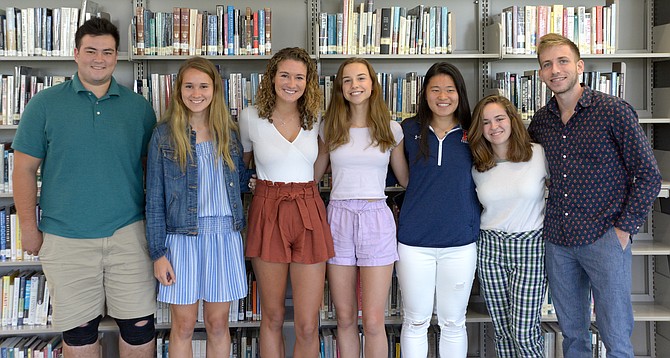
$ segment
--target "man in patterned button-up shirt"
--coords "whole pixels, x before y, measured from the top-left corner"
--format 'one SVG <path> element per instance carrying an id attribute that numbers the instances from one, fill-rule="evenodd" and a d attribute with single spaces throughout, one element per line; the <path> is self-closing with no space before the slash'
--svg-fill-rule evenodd
<path id="1" fill-rule="evenodd" d="M 638 122 L 637 114 L 631 105 L 619 98 L 592 90 L 579 82 L 579 75 L 584 71 L 584 64 L 574 43 L 556 33 L 541 37 L 537 50 L 540 67 L 539 76 L 555 94 L 547 105 L 536 113 L 529 128 L 532 138 L 544 147 L 551 175 L 544 227 L 546 241 L 546 266 L 551 293 L 564 338 L 563 347 L 565 357 L 591 357 L 591 343 L 588 331 L 590 323 L 590 289 L 595 302 L 596 321 L 609 357 L 633 357 L 633 347 L 630 339 L 634 325 L 631 298 L 631 238 L 645 221 L 653 201 L 660 189 L 661 179 L 651 146 Z"/>

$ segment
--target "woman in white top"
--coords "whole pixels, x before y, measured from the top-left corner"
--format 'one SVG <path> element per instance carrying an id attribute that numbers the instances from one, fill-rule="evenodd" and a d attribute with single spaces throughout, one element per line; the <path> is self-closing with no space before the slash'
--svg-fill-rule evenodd
<path id="1" fill-rule="evenodd" d="M 293 357 L 315 357 L 319 355 L 318 314 L 323 295 L 326 261 L 334 255 L 332 239 L 327 222 L 325 207 L 314 181 L 314 166 L 318 153 L 318 117 L 322 95 L 318 85 L 318 76 L 315 65 L 305 50 L 298 48 L 285 48 L 276 53 L 269 62 L 259 88 L 257 105 L 243 110 L 240 117 L 240 131 L 246 165 L 254 158 L 258 177 L 248 216 L 249 222 L 245 255 L 250 257 L 259 287 L 262 316 L 260 334 L 260 355 L 266 357 L 281 357 L 285 355 L 282 331 L 285 313 L 285 299 L 288 275 L 290 274 L 292 287 L 296 341 Z"/>
<path id="2" fill-rule="evenodd" d="M 481 100 L 474 109 L 473 119 L 469 132 L 469 139 L 473 157 L 472 173 L 478 197 L 483 207 L 478 245 L 478 270 L 482 293 L 494 325 L 497 357 L 544 357 L 542 332 L 540 325 L 542 304 L 547 285 L 544 260 L 545 252 L 542 236 L 545 182 L 548 174 L 544 151 L 539 144 L 532 143 L 516 109 L 509 100 L 501 96 L 488 96 Z"/>
<path id="3" fill-rule="evenodd" d="M 395 222 L 392 213 L 385 200 L 385 182 L 389 161 L 401 185 L 406 186 L 408 179 L 408 168 L 403 151 L 403 133 L 399 123 L 392 120 L 382 96 L 381 88 L 373 68 L 366 60 L 359 58 L 349 58 L 340 65 L 333 86 L 331 99 L 322 125 L 319 159 L 315 168 L 316 179 L 323 175 L 329 160 L 332 166 L 333 182 L 328 208 L 328 219 L 332 230 L 336 257 L 329 259 L 327 271 L 329 286 L 337 317 L 337 330 L 339 356 L 345 358 L 360 357 L 360 346 L 358 320 L 357 278 L 360 273 L 363 330 L 365 338 L 364 354 L 367 358 L 387 357 L 388 353 L 384 317 L 394 262 L 398 260 Z"/>

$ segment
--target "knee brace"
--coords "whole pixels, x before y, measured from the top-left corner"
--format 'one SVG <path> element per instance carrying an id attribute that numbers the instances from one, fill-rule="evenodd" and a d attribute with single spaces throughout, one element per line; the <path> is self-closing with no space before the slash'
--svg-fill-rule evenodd
<path id="1" fill-rule="evenodd" d="M 137 346 L 153 341 L 155 333 L 154 318 L 153 314 L 144 317 L 129 319 L 115 319 L 119 328 L 121 338 L 130 345 Z M 144 320 L 146 323 L 142 324 Z"/>
<path id="2" fill-rule="evenodd" d="M 81 326 L 62 332 L 63 341 L 69 346 L 83 346 L 92 344 L 98 341 L 98 329 L 102 316 L 99 316 L 94 319 Z"/>

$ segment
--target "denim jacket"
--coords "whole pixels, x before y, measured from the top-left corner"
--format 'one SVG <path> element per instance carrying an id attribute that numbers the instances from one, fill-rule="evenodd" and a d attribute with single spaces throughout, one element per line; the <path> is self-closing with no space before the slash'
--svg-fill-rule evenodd
<path id="1" fill-rule="evenodd" d="M 146 233 L 151 259 L 155 260 L 165 255 L 166 251 L 165 242 L 167 234 L 179 234 L 194 236 L 198 234 L 198 171 L 197 158 L 187 157 L 186 172 L 182 171 L 176 158 L 176 154 L 171 143 L 168 125 L 161 124 L 154 129 L 148 150 L 146 188 Z M 242 157 L 242 147 L 236 132 L 232 132 L 231 156 L 235 164 L 235 172 L 231 170 L 223 160 L 223 169 L 225 180 L 228 184 L 227 193 L 233 216 L 234 229 L 240 231 L 245 225 L 241 193 L 249 190 L 247 186 L 251 172 L 246 169 Z M 192 131 L 190 136 L 191 148 L 195 154 L 196 134 Z"/>

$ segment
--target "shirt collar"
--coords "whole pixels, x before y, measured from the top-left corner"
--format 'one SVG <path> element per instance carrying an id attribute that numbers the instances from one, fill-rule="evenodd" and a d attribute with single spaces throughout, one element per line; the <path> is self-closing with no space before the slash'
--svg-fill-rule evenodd
<path id="1" fill-rule="evenodd" d="M 583 91 L 577 103 L 577 107 L 574 112 L 577 112 L 581 108 L 589 107 L 592 103 L 593 97 L 593 91 L 585 84 L 582 83 L 580 84 L 583 89 Z M 557 101 L 555 96 L 553 96 L 547 104 L 547 109 L 556 116 L 560 119 L 561 115 L 560 111 L 558 107 Z"/>
<path id="2" fill-rule="evenodd" d="M 120 96 L 120 91 L 119 86 L 114 77 L 112 77 L 110 81 L 110 85 L 108 89 L 107 93 L 105 97 L 110 96 Z M 82 92 L 91 92 L 85 88 L 78 76 L 78 73 L 75 73 L 73 77 L 72 84 L 73 82 L 73 88 L 77 93 Z"/>

